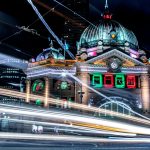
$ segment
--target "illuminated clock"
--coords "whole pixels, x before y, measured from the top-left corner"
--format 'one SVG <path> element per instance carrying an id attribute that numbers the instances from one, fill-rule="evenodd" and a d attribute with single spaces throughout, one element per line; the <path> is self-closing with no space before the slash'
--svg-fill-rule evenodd
<path id="1" fill-rule="evenodd" d="M 44 91 L 44 81 L 40 80 L 35 80 L 32 86 L 32 92 L 36 93 Z"/>
<path id="2" fill-rule="evenodd" d="M 110 34 L 110 35 L 112 39 L 116 39 L 117 37 L 117 33 L 115 31 L 111 31 Z"/>
<path id="3" fill-rule="evenodd" d="M 112 61 L 110 65 L 112 69 L 117 69 L 119 65 L 118 64 L 115 60 L 113 63 Z"/>
<path id="4" fill-rule="evenodd" d="M 120 70 L 121 65 L 122 63 L 120 59 L 116 58 L 110 58 L 107 62 L 109 72 L 119 72 Z"/>

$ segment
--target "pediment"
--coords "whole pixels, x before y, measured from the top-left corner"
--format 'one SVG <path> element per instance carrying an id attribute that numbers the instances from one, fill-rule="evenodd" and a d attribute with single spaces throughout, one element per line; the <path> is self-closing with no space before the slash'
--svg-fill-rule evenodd
<path id="1" fill-rule="evenodd" d="M 89 60 L 84 63 L 98 65 L 106 66 L 107 60 L 113 57 L 119 58 L 123 63 L 123 65 L 122 63 L 123 67 L 128 67 L 141 66 L 145 66 L 145 64 L 134 58 L 133 58 L 126 54 L 116 49 L 112 49 L 114 50 L 110 50 L 110 51 L 100 55 Z"/>

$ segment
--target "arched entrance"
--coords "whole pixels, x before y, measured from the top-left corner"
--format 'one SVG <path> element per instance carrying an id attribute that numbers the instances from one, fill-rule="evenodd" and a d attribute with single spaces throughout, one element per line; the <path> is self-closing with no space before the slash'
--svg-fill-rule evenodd
<path id="1" fill-rule="evenodd" d="M 113 100 L 111 101 L 106 101 L 106 99 L 102 99 L 100 104 L 99 102 L 98 105 L 99 103 L 99 107 L 97 104 L 98 107 L 106 110 L 114 111 L 118 113 L 129 115 L 133 115 L 132 113 L 132 109 L 130 105 L 132 104 L 128 103 L 128 100 L 120 97 L 109 97 Z M 108 114 L 106 113 L 104 114 L 98 113 L 93 114 L 96 116 L 108 116 Z"/>

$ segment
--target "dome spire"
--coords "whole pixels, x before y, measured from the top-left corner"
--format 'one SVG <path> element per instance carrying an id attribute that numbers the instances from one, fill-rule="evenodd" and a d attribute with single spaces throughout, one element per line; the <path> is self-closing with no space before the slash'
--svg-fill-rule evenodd
<path id="1" fill-rule="evenodd" d="M 108 6 L 108 0 L 105 0 L 105 10 L 102 16 L 103 16 L 103 19 L 107 20 L 111 20 L 112 19 L 112 15 L 109 11 Z"/>
<path id="2" fill-rule="evenodd" d="M 108 9 L 108 0 L 105 0 L 105 9 Z"/>

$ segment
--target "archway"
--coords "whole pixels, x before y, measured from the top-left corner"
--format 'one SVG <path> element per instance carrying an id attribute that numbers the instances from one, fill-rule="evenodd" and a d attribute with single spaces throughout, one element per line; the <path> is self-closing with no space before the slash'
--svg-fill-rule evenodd
<path id="1" fill-rule="evenodd" d="M 106 101 L 106 99 L 102 99 L 100 104 L 100 101 L 99 104 L 98 102 L 99 106 L 97 104 L 97 107 L 102 108 L 106 110 L 115 111 L 115 112 L 124 114 L 128 115 L 132 115 L 132 111 L 131 104 L 127 102 L 129 102 L 130 101 L 121 97 L 109 97 L 113 100 L 111 101 Z M 96 116 L 108 116 L 107 113 L 103 114 L 97 113 L 93 114 Z"/>

